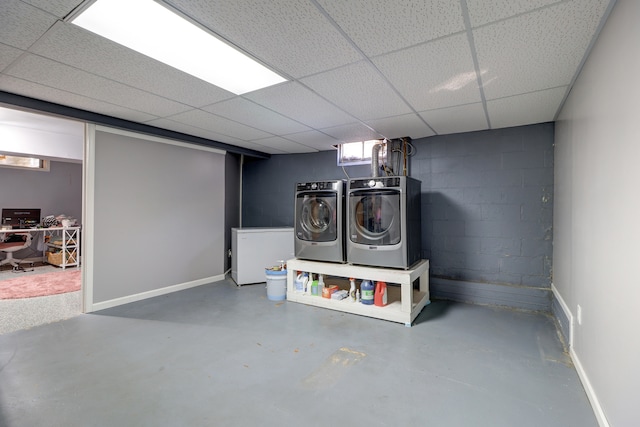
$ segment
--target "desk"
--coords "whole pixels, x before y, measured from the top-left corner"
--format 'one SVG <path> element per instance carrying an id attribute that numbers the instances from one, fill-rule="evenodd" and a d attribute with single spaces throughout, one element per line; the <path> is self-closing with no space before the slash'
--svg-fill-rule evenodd
<path id="1" fill-rule="evenodd" d="M 80 232 L 81 227 L 78 226 L 74 227 L 56 227 L 42 228 L 22 229 L 0 230 L 0 238 L 4 239 L 4 235 L 9 234 L 29 232 L 32 236 L 42 233 L 42 238 L 44 246 L 43 255 L 43 262 L 58 266 L 63 269 L 70 267 L 79 265 L 79 254 Z"/>

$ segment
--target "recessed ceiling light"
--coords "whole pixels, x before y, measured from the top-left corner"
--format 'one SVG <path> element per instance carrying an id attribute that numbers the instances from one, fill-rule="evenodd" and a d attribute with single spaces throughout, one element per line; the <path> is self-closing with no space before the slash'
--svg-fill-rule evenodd
<path id="1" fill-rule="evenodd" d="M 193 23 L 153 0 L 97 0 L 71 20 L 72 23 L 187 73 L 238 95 L 283 82 L 284 78 L 229 45 Z"/>

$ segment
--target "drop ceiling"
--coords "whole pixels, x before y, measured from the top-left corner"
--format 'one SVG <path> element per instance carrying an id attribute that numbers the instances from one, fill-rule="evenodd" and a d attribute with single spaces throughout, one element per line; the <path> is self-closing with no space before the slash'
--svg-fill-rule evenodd
<path id="1" fill-rule="evenodd" d="M 0 5 L 0 91 L 7 93 L 202 138 L 268 154 L 301 153 L 329 150 L 337 143 L 380 138 L 421 137 L 549 122 L 554 120 L 615 0 L 224 0 L 163 0 L 169 5 L 284 76 L 288 82 L 238 96 L 72 25 L 63 19 L 83 2 L 77 0 L 3 0 Z"/>

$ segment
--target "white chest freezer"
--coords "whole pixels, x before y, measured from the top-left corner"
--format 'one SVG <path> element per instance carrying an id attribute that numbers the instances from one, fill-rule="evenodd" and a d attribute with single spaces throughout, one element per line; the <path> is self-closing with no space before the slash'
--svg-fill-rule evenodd
<path id="1" fill-rule="evenodd" d="M 281 260 L 285 261 L 294 257 L 294 227 L 280 227 L 278 228 L 232 228 L 232 263 L 231 276 L 237 285 L 256 283 L 262 283 L 266 282 L 265 268 L 275 266 Z"/>

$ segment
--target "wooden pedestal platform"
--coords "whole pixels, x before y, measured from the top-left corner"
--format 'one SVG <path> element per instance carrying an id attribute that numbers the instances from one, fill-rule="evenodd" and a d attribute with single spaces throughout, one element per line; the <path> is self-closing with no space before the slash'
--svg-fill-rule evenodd
<path id="1" fill-rule="evenodd" d="M 409 327 L 421 311 L 429 302 L 429 260 L 422 260 L 409 270 L 383 268 L 346 264 L 331 263 L 294 259 L 289 259 L 287 263 L 287 300 L 314 306 L 392 321 L 402 323 Z M 321 274 L 325 277 L 325 284 L 338 284 L 341 288 L 345 289 L 345 279 L 352 277 L 357 279 L 359 284 L 360 280 L 383 281 L 387 283 L 388 305 L 381 307 L 354 302 L 349 298 L 342 300 L 335 300 L 295 291 L 295 281 L 298 271 Z M 413 282 L 419 278 L 419 289 L 414 289 Z"/>

